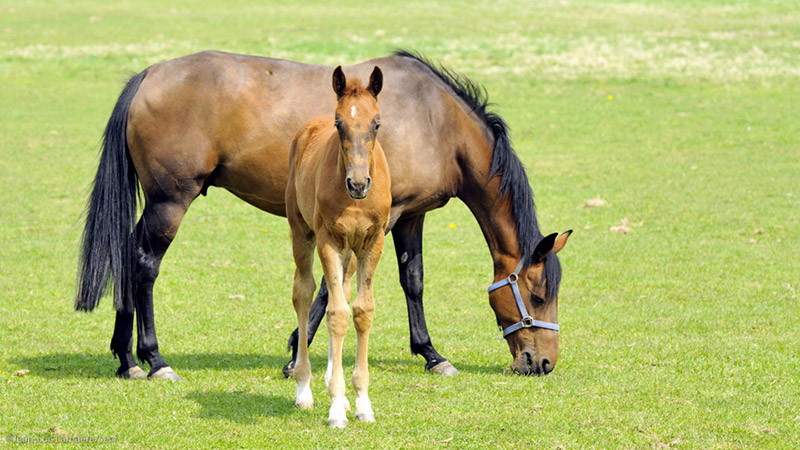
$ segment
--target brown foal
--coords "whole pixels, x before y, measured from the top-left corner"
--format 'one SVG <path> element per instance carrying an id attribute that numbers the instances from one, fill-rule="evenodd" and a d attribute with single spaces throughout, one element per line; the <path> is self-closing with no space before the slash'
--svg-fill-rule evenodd
<path id="1" fill-rule="evenodd" d="M 328 422 L 332 427 L 346 427 L 349 404 L 346 398 L 342 364 L 342 347 L 350 316 L 350 277 L 357 266 L 358 293 L 352 308 L 357 335 L 357 354 L 352 382 L 356 393 L 355 418 L 369 423 L 375 420 L 368 394 L 369 377 L 367 356 L 369 333 L 373 322 L 374 304 L 372 286 L 374 274 L 383 250 L 384 236 L 389 219 L 392 202 L 389 168 L 383 151 L 375 136 L 381 123 L 376 98 L 382 87 L 382 72 L 376 65 L 365 88 L 356 77 L 347 81 L 340 66 L 333 72 L 333 89 L 338 99 L 334 117 L 322 116 L 309 120 L 295 138 L 290 152 L 289 181 L 286 193 L 286 211 L 291 230 L 294 258 L 296 266 L 293 294 L 293 303 L 298 319 L 299 347 L 294 376 L 297 382 L 296 405 L 302 409 L 314 406 L 310 386 L 311 376 L 307 332 L 310 309 L 316 287 L 312 271 L 315 242 L 329 290 L 327 322 L 330 337 L 328 366 L 325 378 L 331 400 Z"/>

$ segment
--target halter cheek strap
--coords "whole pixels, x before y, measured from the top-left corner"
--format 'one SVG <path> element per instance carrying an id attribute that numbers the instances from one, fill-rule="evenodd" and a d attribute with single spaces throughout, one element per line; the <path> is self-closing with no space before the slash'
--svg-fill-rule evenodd
<path id="1" fill-rule="evenodd" d="M 555 331 L 559 331 L 559 325 L 554 323 L 541 321 L 533 319 L 528 313 L 521 296 L 517 282 L 519 278 L 518 274 L 523 267 L 524 257 L 518 264 L 515 270 L 507 278 L 494 283 L 488 287 L 488 294 L 506 285 L 510 285 L 516 301 L 517 306 L 522 317 L 522 320 L 513 324 L 507 328 L 503 329 L 498 318 L 497 322 L 499 329 L 501 329 L 503 334 L 503 338 L 523 328 L 540 328 L 549 329 Z"/>

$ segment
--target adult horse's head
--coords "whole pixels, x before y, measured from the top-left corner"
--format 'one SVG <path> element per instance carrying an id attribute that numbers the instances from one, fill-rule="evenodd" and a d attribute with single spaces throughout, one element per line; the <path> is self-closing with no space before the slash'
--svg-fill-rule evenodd
<path id="1" fill-rule="evenodd" d="M 370 176 L 370 167 L 374 165 L 373 154 L 377 132 L 380 126 L 380 118 L 377 102 L 377 95 L 381 91 L 383 77 L 380 68 L 375 66 L 366 87 L 362 87 L 359 80 L 355 78 L 348 83 L 340 65 L 333 72 L 333 88 L 338 100 L 335 116 L 335 123 L 340 139 L 340 155 L 346 168 L 346 187 L 351 197 L 355 199 L 362 199 L 366 197 L 372 183 Z"/>
<path id="2" fill-rule="evenodd" d="M 543 238 L 536 246 L 533 254 L 519 262 L 515 270 L 489 287 L 490 302 L 514 360 L 511 366 L 516 373 L 528 375 L 543 375 L 553 370 L 558 359 L 558 331 L 557 318 L 558 288 L 561 276 L 561 267 L 556 255 L 564 246 L 571 232 L 567 231 L 559 236 L 555 233 Z"/>

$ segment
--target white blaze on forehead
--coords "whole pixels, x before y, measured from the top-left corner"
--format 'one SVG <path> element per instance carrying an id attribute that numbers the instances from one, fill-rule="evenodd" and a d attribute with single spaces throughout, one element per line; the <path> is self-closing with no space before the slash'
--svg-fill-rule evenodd
<path id="1" fill-rule="evenodd" d="M 350 113 L 351 113 L 351 117 L 355 118 L 356 116 L 356 107 L 354 104 L 351 108 Z"/>

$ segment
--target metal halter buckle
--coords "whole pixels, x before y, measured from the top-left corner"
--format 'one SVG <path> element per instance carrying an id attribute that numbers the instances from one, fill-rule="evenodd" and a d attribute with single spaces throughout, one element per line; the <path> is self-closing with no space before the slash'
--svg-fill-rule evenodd
<path id="1" fill-rule="evenodd" d="M 524 257 L 518 264 L 515 270 L 505 279 L 492 284 L 488 289 L 488 293 L 507 285 L 511 287 L 513 293 L 520 313 L 522 317 L 520 321 L 504 329 L 498 320 L 498 330 L 496 334 L 499 340 L 501 331 L 503 339 L 509 335 L 523 328 L 540 328 L 549 329 L 558 332 L 559 328 L 558 324 L 550 322 L 538 321 L 529 315 L 521 297 L 517 283 L 519 276 L 518 274 L 522 268 L 524 261 Z"/>

